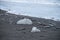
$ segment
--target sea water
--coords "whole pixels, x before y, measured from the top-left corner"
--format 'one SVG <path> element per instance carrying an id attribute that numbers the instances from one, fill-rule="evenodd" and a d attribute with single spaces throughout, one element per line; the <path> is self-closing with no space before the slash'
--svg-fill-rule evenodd
<path id="1" fill-rule="evenodd" d="M 1 9 L 5 10 L 14 14 L 21 15 L 25 15 L 30 16 L 37 17 L 41 18 L 39 17 L 50 19 L 51 18 L 60 19 L 60 5 L 54 4 L 56 5 L 50 4 L 38 4 L 34 3 L 36 4 L 32 3 L 25 3 L 13 2 L 0 1 L 0 9 Z"/>

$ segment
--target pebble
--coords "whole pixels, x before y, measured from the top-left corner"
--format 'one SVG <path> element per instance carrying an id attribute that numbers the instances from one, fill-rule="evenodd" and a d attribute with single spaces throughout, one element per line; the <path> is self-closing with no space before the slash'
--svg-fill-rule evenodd
<path id="1" fill-rule="evenodd" d="M 49 26 L 55 26 L 53 24 L 49 24 Z"/>
<path id="2" fill-rule="evenodd" d="M 48 27 L 49 28 L 51 26 L 45 26 L 43 27 Z"/>

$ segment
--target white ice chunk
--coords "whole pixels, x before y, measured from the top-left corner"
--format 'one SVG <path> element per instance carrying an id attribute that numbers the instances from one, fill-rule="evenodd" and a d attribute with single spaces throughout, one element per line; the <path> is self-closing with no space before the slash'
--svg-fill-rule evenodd
<path id="1" fill-rule="evenodd" d="M 29 19 L 26 18 L 22 19 L 18 21 L 17 20 L 17 24 L 32 24 L 32 21 Z"/>
<path id="2" fill-rule="evenodd" d="M 41 24 L 41 22 L 38 22 L 38 24 Z"/>
<path id="3" fill-rule="evenodd" d="M 37 27 L 33 27 L 31 31 L 32 32 L 40 32 L 40 31 Z"/>

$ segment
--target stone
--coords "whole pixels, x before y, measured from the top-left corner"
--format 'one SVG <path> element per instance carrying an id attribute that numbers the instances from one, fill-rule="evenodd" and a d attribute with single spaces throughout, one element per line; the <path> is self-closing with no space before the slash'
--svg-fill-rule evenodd
<path id="1" fill-rule="evenodd" d="M 53 24 L 49 24 L 49 26 L 55 26 Z"/>
<path id="2" fill-rule="evenodd" d="M 51 26 L 45 26 L 43 27 L 49 28 Z"/>

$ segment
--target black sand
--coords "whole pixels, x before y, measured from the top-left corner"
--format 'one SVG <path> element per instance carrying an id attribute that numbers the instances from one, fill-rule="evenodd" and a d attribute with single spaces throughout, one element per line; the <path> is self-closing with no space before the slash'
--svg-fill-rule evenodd
<path id="1" fill-rule="evenodd" d="M 11 14 L 9 13 L 5 13 L 8 12 L 0 9 L 0 40 L 59 40 L 60 38 L 60 21 L 56 21 L 48 19 L 40 18 L 32 17 L 20 15 Z M 32 20 L 33 22 L 33 24 L 31 25 L 19 25 L 15 23 L 20 19 L 24 19 L 22 18 L 28 18 Z M 34 25 L 35 26 L 41 30 L 41 32 L 39 32 L 31 33 L 31 29 Z M 51 27 L 51 26 L 47 28 L 43 27 L 49 24 L 51 24 L 55 25 Z M 37 23 L 39 22 L 43 23 L 41 24 Z"/>

